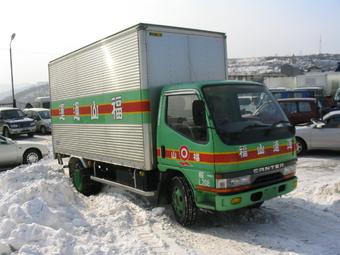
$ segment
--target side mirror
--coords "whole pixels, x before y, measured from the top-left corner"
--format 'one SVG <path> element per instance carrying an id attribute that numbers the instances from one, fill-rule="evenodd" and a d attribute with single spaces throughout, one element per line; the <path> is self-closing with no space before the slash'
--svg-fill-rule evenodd
<path id="1" fill-rule="evenodd" d="M 193 120 L 195 125 L 200 126 L 204 126 L 206 125 L 205 118 L 205 103 L 201 100 L 197 100 L 193 101 L 192 110 L 193 108 Z"/>

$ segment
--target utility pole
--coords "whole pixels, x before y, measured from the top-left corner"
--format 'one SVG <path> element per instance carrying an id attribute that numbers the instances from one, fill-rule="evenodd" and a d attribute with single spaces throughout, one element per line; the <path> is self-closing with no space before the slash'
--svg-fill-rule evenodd
<path id="1" fill-rule="evenodd" d="M 14 94 L 14 89 L 13 74 L 12 59 L 12 53 L 11 46 L 12 42 L 14 39 L 16 35 L 14 32 L 11 36 L 10 47 L 10 61 L 11 77 L 12 92 L 13 106 L 14 107 L 16 107 L 16 102 Z"/>

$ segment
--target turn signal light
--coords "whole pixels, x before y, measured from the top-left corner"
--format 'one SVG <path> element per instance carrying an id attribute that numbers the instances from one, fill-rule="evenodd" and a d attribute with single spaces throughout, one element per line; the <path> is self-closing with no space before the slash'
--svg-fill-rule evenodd
<path id="1" fill-rule="evenodd" d="M 235 205 L 236 204 L 240 204 L 242 200 L 241 197 L 236 197 L 231 199 L 231 204 Z"/>

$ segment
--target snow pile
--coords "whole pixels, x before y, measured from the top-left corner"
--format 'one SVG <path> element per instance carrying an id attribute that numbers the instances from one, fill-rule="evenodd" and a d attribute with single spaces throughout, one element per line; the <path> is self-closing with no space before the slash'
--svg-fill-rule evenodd
<path id="1" fill-rule="evenodd" d="M 340 218 L 340 166 L 338 161 L 331 160 L 325 159 L 305 157 L 299 159 L 297 171 L 299 177 L 300 177 L 297 191 L 295 191 L 298 197 L 307 201 L 315 203 L 313 206 L 326 210 L 338 215 Z"/>
<path id="2" fill-rule="evenodd" d="M 177 224 L 169 207 L 153 207 L 150 201 L 130 193 L 110 187 L 105 187 L 99 195 L 86 197 L 77 192 L 54 160 L 46 159 L 34 165 L 18 167 L 8 171 L 0 172 L 0 254 L 9 254 L 11 250 L 18 254 L 65 254 L 69 255 L 78 254 L 226 254 L 238 255 L 243 254 L 340 254 L 340 244 L 338 240 L 340 233 L 340 160 L 338 156 L 320 155 L 299 158 L 297 168 L 299 180 L 297 189 L 287 195 L 267 201 L 260 209 L 245 209 L 232 211 L 227 213 L 199 212 L 196 225 L 191 228 L 184 228 Z"/>
<path id="3" fill-rule="evenodd" d="M 146 209 L 147 201 L 140 200 L 130 194 L 125 194 L 111 188 L 96 197 L 85 197 L 75 192 L 69 180 L 62 172 L 58 171 L 59 166 L 50 160 L 45 160 L 35 165 L 19 167 L 0 173 L 0 243 L 5 244 L 21 254 L 146 254 L 152 254 L 158 251 L 166 251 L 167 247 L 152 231 L 150 223 L 163 215 L 164 209 L 159 208 L 152 212 Z M 129 200 L 136 200 L 136 204 Z"/>

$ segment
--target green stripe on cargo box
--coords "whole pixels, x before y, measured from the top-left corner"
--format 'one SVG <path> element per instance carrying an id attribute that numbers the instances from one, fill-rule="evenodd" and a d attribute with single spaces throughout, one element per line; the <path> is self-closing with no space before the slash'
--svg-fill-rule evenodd
<path id="1" fill-rule="evenodd" d="M 52 102 L 52 122 L 55 124 L 134 124 L 150 123 L 150 106 L 148 90 L 131 90 L 129 91 L 125 91 L 77 98 L 56 101 Z"/>

